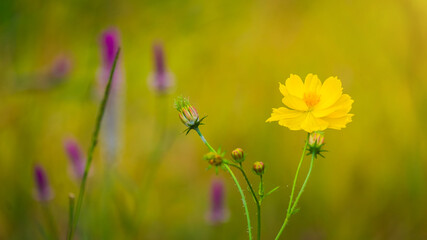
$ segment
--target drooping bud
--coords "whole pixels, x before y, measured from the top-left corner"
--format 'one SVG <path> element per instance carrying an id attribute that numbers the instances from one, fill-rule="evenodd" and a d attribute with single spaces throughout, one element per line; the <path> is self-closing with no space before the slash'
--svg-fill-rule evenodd
<path id="1" fill-rule="evenodd" d="M 263 175 L 264 173 L 264 163 L 259 161 L 258 161 L 254 163 L 253 166 L 253 171 L 258 175 Z"/>
<path id="2" fill-rule="evenodd" d="M 73 139 L 69 138 L 64 141 L 64 147 L 67 154 L 70 160 L 71 165 L 73 169 L 75 177 L 80 180 L 83 176 L 85 168 L 85 163 L 86 161 L 84 157 L 80 147 L 76 141 Z"/>
<path id="3" fill-rule="evenodd" d="M 245 155 L 244 151 L 240 148 L 236 148 L 236 149 L 232 151 L 231 155 L 234 161 L 236 161 L 238 163 L 242 163 L 245 159 Z"/>
<path id="4" fill-rule="evenodd" d="M 210 152 L 206 154 L 205 155 L 203 158 L 208 161 L 210 165 L 215 166 L 219 166 L 221 165 L 223 161 L 223 157 L 221 155 L 211 152 Z"/>
<path id="5" fill-rule="evenodd" d="M 228 218 L 228 212 L 225 206 L 225 188 L 224 184 L 222 180 L 218 178 L 219 179 L 214 179 L 212 182 L 210 196 L 211 194 L 211 206 L 209 211 L 207 215 L 207 218 L 208 222 L 214 225 L 219 224 L 225 222 Z"/>
<path id="6" fill-rule="evenodd" d="M 149 84 L 154 91 L 159 94 L 167 94 L 174 83 L 174 79 L 173 75 L 167 70 L 164 51 L 163 47 L 160 43 L 156 43 L 153 45 L 154 67 L 154 72 L 150 74 L 149 79 L 148 77 Z"/>
<path id="7" fill-rule="evenodd" d="M 179 116 L 184 125 L 186 125 L 188 128 L 187 134 L 191 129 L 196 129 L 201 123 L 204 118 L 200 119 L 197 110 L 192 106 L 187 98 L 179 97 L 175 99 L 175 105 L 174 103 L 176 110 L 179 112 Z"/>
<path id="8" fill-rule="evenodd" d="M 52 197 L 52 193 L 50 185 L 47 177 L 45 171 L 41 165 L 35 165 L 34 170 L 34 178 L 36 186 L 36 199 L 40 201 L 47 201 L 51 199 Z"/>
<path id="9" fill-rule="evenodd" d="M 308 148 L 309 154 L 314 154 L 317 159 L 317 155 L 324 156 L 320 153 L 326 151 L 321 149 L 324 144 L 324 133 L 319 131 L 316 132 L 310 133 L 308 140 Z"/>

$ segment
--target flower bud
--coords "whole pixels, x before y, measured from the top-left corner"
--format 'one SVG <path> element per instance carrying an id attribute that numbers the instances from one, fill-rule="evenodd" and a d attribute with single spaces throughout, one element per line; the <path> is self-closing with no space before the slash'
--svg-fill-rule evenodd
<path id="1" fill-rule="evenodd" d="M 309 154 L 313 154 L 317 159 L 317 155 L 324 156 L 320 153 L 327 151 L 326 150 L 322 150 L 322 146 L 325 144 L 324 141 L 324 133 L 322 132 L 312 132 L 314 133 L 310 133 L 308 141 L 308 150 Z"/>
<path id="2" fill-rule="evenodd" d="M 205 154 L 204 159 L 208 161 L 212 166 L 218 166 L 222 164 L 223 160 L 221 155 L 220 155 L 212 152 L 208 152 L 210 153 Z"/>
<path id="3" fill-rule="evenodd" d="M 324 134 L 320 132 L 314 132 L 310 134 L 308 142 L 309 146 L 313 146 L 311 147 L 318 146 L 322 146 L 324 143 Z"/>
<path id="4" fill-rule="evenodd" d="M 244 151 L 240 148 L 235 148 L 237 149 L 233 150 L 231 154 L 234 161 L 238 163 L 242 163 L 245 159 L 245 155 Z"/>
<path id="5" fill-rule="evenodd" d="M 253 166 L 253 171 L 258 175 L 263 175 L 264 173 L 264 163 L 259 161 L 258 161 L 254 163 Z"/>
<path id="6" fill-rule="evenodd" d="M 195 129 L 200 125 L 200 124 L 203 119 L 199 119 L 199 116 L 197 111 L 190 103 L 188 99 L 181 97 L 179 97 L 175 99 L 175 107 L 179 113 L 179 116 L 184 125 L 185 125 L 190 129 L 188 130 Z"/>

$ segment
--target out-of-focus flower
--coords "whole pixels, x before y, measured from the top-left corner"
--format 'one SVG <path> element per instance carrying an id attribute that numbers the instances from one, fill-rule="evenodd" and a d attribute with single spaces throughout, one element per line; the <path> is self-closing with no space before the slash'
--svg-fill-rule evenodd
<path id="1" fill-rule="evenodd" d="M 71 164 L 74 171 L 74 174 L 77 179 L 81 179 L 83 176 L 85 168 L 85 163 L 86 161 L 79 145 L 75 140 L 71 138 L 67 138 L 64 142 L 64 147 L 67 154 L 69 158 Z"/>
<path id="2" fill-rule="evenodd" d="M 236 161 L 238 163 L 242 163 L 245 159 L 245 155 L 244 151 L 240 148 L 235 148 L 237 149 L 233 150 L 231 154 L 234 161 Z"/>
<path id="3" fill-rule="evenodd" d="M 264 173 L 264 163 L 259 161 L 258 161 L 254 163 L 253 166 L 253 171 L 258 175 L 263 175 Z"/>
<path id="4" fill-rule="evenodd" d="M 117 52 L 120 46 L 120 35 L 118 30 L 114 28 L 110 28 L 105 31 L 101 34 L 100 40 L 101 56 L 102 57 L 101 66 L 98 78 L 99 78 L 99 84 L 102 94 L 105 87 L 108 82 L 109 77 L 115 58 Z M 121 64 L 121 56 L 117 62 L 115 71 L 113 76 L 112 85 L 112 94 L 119 85 L 124 81 L 123 76 Z"/>
<path id="5" fill-rule="evenodd" d="M 101 135 L 102 151 L 103 156 L 110 164 L 116 161 L 118 157 L 121 143 L 120 139 L 120 130 L 122 103 L 124 96 L 121 90 L 125 82 L 122 64 L 122 54 L 117 61 L 112 81 L 109 100 L 105 111 L 104 122 Z M 100 97 L 104 93 L 106 85 L 107 85 L 117 52 L 120 46 L 120 35 L 118 30 L 114 28 L 111 28 L 104 31 L 101 35 L 100 39 L 101 61 L 101 66 L 98 73 L 98 82 Z"/>
<path id="6" fill-rule="evenodd" d="M 42 166 L 38 164 L 34 166 L 34 177 L 36 188 L 36 199 L 40 201 L 47 201 L 51 199 L 53 195 L 52 196 L 52 191 L 46 174 L 45 171 Z"/>
<path id="7" fill-rule="evenodd" d="M 340 130 L 345 127 L 347 123 L 351 122 L 353 114 L 349 114 L 353 101 L 350 96 L 346 94 L 342 94 L 342 85 L 340 80 L 336 77 L 330 77 L 324 81 L 323 86 L 317 75 L 307 74 L 304 84 L 299 76 L 291 74 L 284 85 L 280 84 L 279 88 L 284 97 L 282 101 L 285 106 L 274 110 L 267 122 L 278 121 L 280 125 L 287 127 L 292 130 L 303 130 L 308 132 L 321 131 L 328 128 Z"/>
<path id="8" fill-rule="evenodd" d="M 168 71 L 166 65 L 165 56 L 163 46 L 159 43 L 155 43 L 153 46 L 154 68 L 154 72 L 149 75 L 148 81 L 150 86 L 156 93 L 161 94 L 167 94 L 174 85 L 174 78 L 173 74 Z"/>
<path id="9" fill-rule="evenodd" d="M 309 154 L 314 154 L 317 159 L 317 155 L 324 156 L 320 153 L 327 151 L 326 150 L 322 150 L 323 145 L 325 144 L 324 141 L 324 133 L 319 131 L 311 133 L 310 134 L 308 140 L 308 150 Z"/>
<path id="10" fill-rule="evenodd" d="M 204 118 L 200 119 L 197 110 L 192 106 L 187 98 L 181 97 L 177 97 L 175 100 L 175 104 L 174 104 L 176 109 L 179 113 L 179 116 L 184 125 L 188 127 L 187 133 L 192 129 L 196 129 L 201 123 Z"/>
<path id="11" fill-rule="evenodd" d="M 71 60 L 68 56 L 64 55 L 58 55 L 52 64 L 48 73 L 48 76 L 53 79 L 60 79 L 64 78 L 68 75 L 71 70 L 72 65 Z"/>
<path id="12" fill-rule="evenodd" d="M 210 224 L 214 224 L 214 225 L 222 223 L 227 221 L 228 217 L 228 212 L 225 205 L 225 189 L 224 184 L 222 180 L 218 178 L 219 179 L 214 179 L 212 182 L 210 196 L 211 194 L 211 202 L 210 209 L 207 215 L 207 219 Z"/>

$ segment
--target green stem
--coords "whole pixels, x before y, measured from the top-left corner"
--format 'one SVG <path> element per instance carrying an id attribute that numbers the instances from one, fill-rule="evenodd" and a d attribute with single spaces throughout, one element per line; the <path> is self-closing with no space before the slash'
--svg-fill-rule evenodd
<path id="1" fill-rule="evenodd" d="M 246 201 L 245 196 L 241 187 L 237 179 L 234 174 L 230 168 L 227 164 L 224 164 L 224 165 L 226 169 L 229 173 L 233 179 L 235 183 L 242 198 L 242 202 L 244 206 L 245 212 L 246 215 L 248 228 L 249 240 L 252 240 L 251 224 L 250 219 L 249 212 Z"/>
<path id="2" fill-rule="evenodd" d="M 116 66 L 117 61 L 120 53 L 120 47 L 117 51 L 113 65 L 110 73 L 109 80 L 107 84 L 101 104 L 99 110 L 97 117 L 94 131 L 92 137 L 92 142 L 90 147 L 88 151 L 88 155 L 84 173 L 81 183 L 77 202 L 76 206 L 76 210 L 74 214 L 74 221 L 73 226 L 71 229 L 68 240 L 72 239 L 74 231 L 77 226 L 81 209 L 83 199 L 85 191 L 88 174 L 93 157 L 93 154 L 98 141 L 98 137 L 101 125 L 102 120 L 105 110 L 106 106 L 109 96 L 112 81 Z"/>
<path id="3" fill-rule="evenodd" d="M 45 217 L 50 229 L 49 239 L 58 239 L 58 230 L 53 217 L 51 210 L 49 206 L 46 202 L 43 202 L 42 205 L 43 211 L 45 215 Z"/>
<path id="4" fill-rule="evenodd" d="M 224 166 L 229 173 L 233 179 L 236 185 L 241 196 L 243 205 L 244 207 L 247 220 L 248 230 L 249 240 L 252 240 L 252 236 L 251 225 L 250 219 L 249 212 L 245 196 L 241 187 L 237 179 L 232 171 L 228 165 L 229 164 L 224 164 Z M 211 152 L 216 153 L 217 153 L 215 149 L 209 144 L 200 131 L 199 128 L 198 128 L 193 129 L 197 132 L 204 144 L 208 147 Z M 241 169 L 239 166 L 235 165 L 232 166 L 234 166 L 240 169 Z M 249 184 L 248 182 L 249 186 L 252 186 Z"/>
<path id="5" fill-rule="evenodd" d="M 75 202 L 75 197 L 71 192 L 69 195 L 69 219 L 68 232 L 67 239 L 71 239 L 71 233 L 73 226 L 73 217 Z"/>
<path id="6" fill-rule="evenodd" d="M 311 173 L 314 161 L 315 155 L 316 154 L 312 154 L 311 160 L 310 167 L 305 180 L 298 194 L 290 211 L 290 214 L 287 214 L 286 218 L 282 227 L 282 228 L 276 237 L 276 240 L 278 240 L 289 220 L 289 218 L 293 215 L 292 213 L 294 212 L 300 198 L 305 188 Z"/>
<path id="7" fill-rule="evenodd" d="M 304 158 L 308 143 L 309 134 L 308 132 L 307 136 L 302 154 L 300 160 L 299 165 L 298 165 L 294 180 L 291 192 L 290 199 L 285 219 L 280 230 L 275 239 L 278 240 L 286 226 L 290 216 L 292 212 L 291 213 L 293 197 L 296 186 L 297 181 L 300 169 Z"/>
<path id="8" fill-rule="evenodd" d="M 314 161 L 315 155 L 315 153 L 313 153 L 311 158 L 310 167 L 305 180 L 295 200 L 292 208 L 291 211 L 292 212 L 294 211 L 303 192 L 306 186 L 311 173 Z"/>
<path id="9" fill-rule="evenodd" d="M 257 234 L 257 238 L 258 240 L 261 239 L 261 204 L 257 197 L 257 196 L 243 168 L 240 166 L 230 163 L 227 164 L 230 165 L 239 169 L 244 177 L 246 182 L 249 187 L 251 193 L 253 197 L 257 207 L 257 220 L 258 226 L 257 230 L 258 230 Z"/>

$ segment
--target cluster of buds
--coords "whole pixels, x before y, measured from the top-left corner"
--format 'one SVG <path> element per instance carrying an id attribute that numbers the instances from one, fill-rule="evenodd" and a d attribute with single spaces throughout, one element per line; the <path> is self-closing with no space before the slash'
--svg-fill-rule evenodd
<path id="1" fill-rule="evenodd" d="M 264 173 L 264 168 L 265 170 L 264 163 L 262 162 L 258 161 L 254 163 L 253 166 L 253 170 L 255 174 L 259 175 L 263 175 Z"/>
<path id="2" fill-rule="evenodd" d="M 205 154 L 203 158 L 208 161 L 211 166 L 220 166 L 223 162 L 223 156 L 222 156 L 219 154 L 212 152 L 208 152 L 210 153 Z"/>
<path id="3" fill-rule="evenodd" d="M 319 131 L 317 132 L 310 133 L 308 140 L 308 149 L 309 155 L 312 154 L 317 158 L 317 155 L 324 157 L 321 153 L 322 152 L 326 152 L 326 150 L 322 150 L 323 145 L 325 144 L 324 141 L 324 133 Z"/>
<path id="4" fill-rule="evenodd" d="M 181 97 L 179 97 L 175 99 L 175 107 L 178 112 L 179 112 L 179 116 L 184 125 L 185 125 L 189 128 L 185 131 L 187 132 L 187 135 L 190 130 L 194 129 L 194 130 L 198 128 L 198 126 L 202 124 L 202 120 L 206 117 L 199 119 L 199 116 L 197 110 L 192 106 L 187 98 Z"/>

